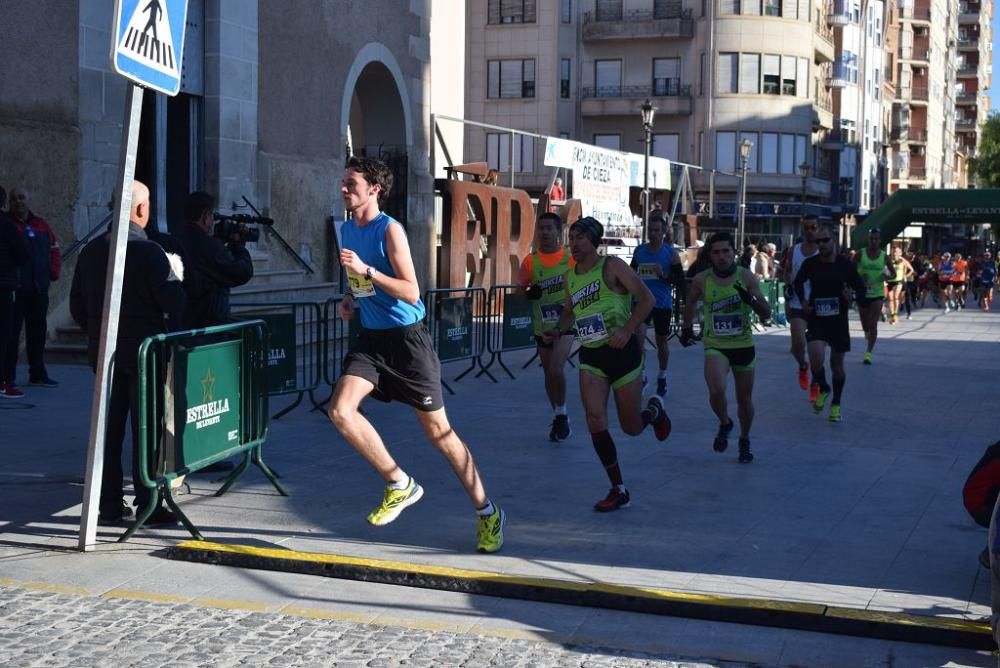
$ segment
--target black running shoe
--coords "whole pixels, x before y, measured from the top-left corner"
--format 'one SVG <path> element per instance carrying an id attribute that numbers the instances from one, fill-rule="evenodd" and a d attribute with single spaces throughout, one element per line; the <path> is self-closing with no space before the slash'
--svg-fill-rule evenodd
<path id="1" fill-rule="evenodd" d="M 661 398 L 665 396 L 666 392 L 666 378 L 658 378 L 657 383 L 656 394 L 661 397 Z"/>
<path id="2" fill-rule="evenodd" d="M 740 438 L 738 443 L 739 449 L 739 455 L 738 462 L 744 464 L 751 463 L 754 458 L 750 450 L 750 439 Z"/>
<path id="3" fill-rule="evenodd" d="M 734 422 L 730 419 L 728 425 L 720 425 L 716 436 L 713 442 L 713 448 L 715 451 L 720 453 L 725 452 L 728 447 L 728 436 L 734 428 Z"/>
<path id="4" fill-rule="evenodd" d="M 567 415 L 556 415 L 551 425 L 549 436 L 550 441 L 556 442 L 565 440 L 571 435 L 571 431 Z"/>

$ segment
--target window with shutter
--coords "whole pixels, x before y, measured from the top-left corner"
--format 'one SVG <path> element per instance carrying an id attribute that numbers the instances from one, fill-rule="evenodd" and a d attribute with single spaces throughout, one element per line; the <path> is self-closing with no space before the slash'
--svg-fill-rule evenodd
<path id="1" fill-rule="evenodd" d="M 765 54 L 763 57 L 763 94 L 777 95 L 780 94 L 780 77 L 781 59 L 779 55 Z"/>
<path id="2" fill-rule="evenodd" d="M 679 160 L 679 134 L 673 133 L 662 133 L 658 134 L 654 134 L 652 138 L 651 154 L 654 156 L 667 159 L 673 161 Z"/>
<path id="3" fill-rule="evenodd" d="M 757 16 L 761 15 L 761 0 L 744 0 L 742 4 L 742 13 L 745 15 L 753 15 Z"/>
<path id="4" fill-rule="evenodd" d="M 740 54 L 740 60 L 739 73 L 740 83 L 739 92 L 742 94 L 760 94 L 760 54 Z"/>
<path id="5" fill-rule="evenodd" d="M 720 53 L 718 58 L 717 71 L 717 81 L 718 93 L 738 93 L 738 53 Z"/>
<path id="6" fill-rule="evenodd" d="M 657 58 L 653 60 L 653 96 L 676 96 L 679 94 L 680 82 L 680 58 Z"/>
<path id="7" fill-rule="evenodd" d="M 621 97 L 621 80 L 622 60 L 594 60 L 595 74 L 595 92 L 598 97 Z"/>
<path id="8" fill-rule="evenodd" d="M 808 83 L 809 79 L 808 69 L 809 63 L 809 59 L 805 58 L 798 58 L 796 80 L 797 94 L 801 97 L 809 97 Z"/>
<path id="9" fill-rule="evenodd" d="M 782 95 L 796 96 L 796 83 L 797 69 L 796 58 L 793 56 L 782 56 L 781 76 L 782 80 Z"/>
<path id="10" fill-rule="evenodd" d="M 623 17 L 623 0 L 596 0 L 595 15 L 597 21 L 620 21 Z"/>

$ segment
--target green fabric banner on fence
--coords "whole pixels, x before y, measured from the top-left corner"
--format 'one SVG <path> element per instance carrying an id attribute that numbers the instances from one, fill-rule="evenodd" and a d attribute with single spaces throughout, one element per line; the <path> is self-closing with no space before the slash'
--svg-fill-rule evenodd
<path id="1" fill-rule="evenodd" d="M 473 296 L 466 297 L 444 298 L 437 301 L 436 306 L 438 325 L 437 335 L 438 353 L 439 359 L 443 362 L 452 360 L 467 359 L 473 355 Z"/>
<path id="2" fill-rule="evenodd" d="M 175 368 L 175 419 L 179 424 L 176 433 L 181 435 L 177 466 L 190 466 L 201 460 L 210 458 L 241 443 L 241 392 L 240 383 L 241 341 L 227 341 L 180 350 Z"/>
<path id="3" fill-rule="evenodd" d="M 532 305 L 525 297 L 510 293 L 503 297 L 502 350 L 509 350 L 530 347 L 535 344 L 532 314 Z"/>

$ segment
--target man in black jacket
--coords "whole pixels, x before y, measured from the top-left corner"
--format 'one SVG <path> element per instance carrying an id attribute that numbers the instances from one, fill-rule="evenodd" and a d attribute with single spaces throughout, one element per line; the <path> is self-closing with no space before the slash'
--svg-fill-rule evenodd
<path id="1" fill-rule="evenodd" d="M 140 484 L 138 464 L 139 431 L 138 418 L 138 351 L 143 339 L 167 331 L 166 319 L 179 317 L 185 303 L 185 293 L 180 281 L 183 277 L 183 269 L 179 259 L 171 260 L 161 247 L 147 238 L 145 228 L 149 220 L 149 190 L 142 182 L 135 181 L 132 190 L 132 202 L 117 342 L 108 407 L 108 423 L 98 522 L 105 525 L 118 524 L 133 514 L 123 503 L 122 447 L 127 419 L 131 416 L 133 477 L 136 507 L 145 507 L 150 501 L 150 491 Z M 100 340 L 107 267 L 110 248 L 109 234 L 105 234 L 91 242 L 81 252 L 72 283 L 70 308 L 72 315 L 88 335 L 88 357 L 92 368 L 96 369 Z M 177 517 L 162 505 L 147 519 L 147 524 L 175 523 Z"/>
<path id="2" fill-rule="evenodd" d="M 229 321 L 229 300 L 230 288 L 246 284 L 253 276 L 252 260 L 240 235 L 231 235 L 226 244 L 213 236 L 213 216 L 216 203 L 212 195 L 202 192 L 193 192 L 187 198 L 184 209 L 185 221 L 179 237 L 184 249 L 184 261 L 186 268 L 184 286 L 188 296 L 187 305 L 184 314 L 184 327 L 192 329 L 224 324 Z"/>
<path id="3" fill-rule="evenodd" d="M 3 210 L 6 200 L 6 191 L 0 186 L 0 398 L 20 398 L 25 395 L 13 384 L 13 377 L 8 378 L 5 371 L 6 365 L 1 361 L 7 359 L 7 347 L 12 344 L 15 291 L 18 281 L 17 268 L 27 262 L 29 251 L 17 229 Z"/>

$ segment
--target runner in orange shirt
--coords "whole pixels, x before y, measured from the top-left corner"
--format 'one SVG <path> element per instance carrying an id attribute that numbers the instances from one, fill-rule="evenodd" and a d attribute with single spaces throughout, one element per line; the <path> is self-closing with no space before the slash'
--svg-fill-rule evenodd
<path id="1" fill-rule="evenodd" d="M 968 275 L 968 261 L 964 259 L 960 253 L 955 253 L 953 274 L 952 277 L 953 287 L 958 308 L 964 309 Z"/>

